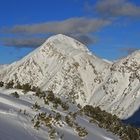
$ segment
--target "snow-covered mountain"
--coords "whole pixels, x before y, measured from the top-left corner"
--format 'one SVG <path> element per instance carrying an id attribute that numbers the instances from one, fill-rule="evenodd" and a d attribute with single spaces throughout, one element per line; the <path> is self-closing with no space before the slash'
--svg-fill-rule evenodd
<path id="1" fill-rule="evenodd" d="M 0 69 L 0 80 L 6 83 L 9 81 L 14 80 L 15 83 L 19 82 L 20 84 L 28 83 L 34 86 L 38 86 L 44 90 L 52 90 L 54 93 L 73 100 L 82 105 L 89 104 L 96 106 L 99 106 L 107 111 L 117 115 L 121 118 L 125 119 L 131 116 L 140 106 L 140 90 L 139 92 L 140 86 L 139 82 L 140 78 L 140 52 L 138 51 L 129 56 L 114 63 L 109 62 L 98 57 L 94 55 L 88 50 L 86 46 L 76 40 L 64 35 L 60 34 L 55 36 L 50 37 L 46 42 L 34 51 L 19 61 L 13 63 L 4 68 Z"/>
<path id="2" fill-rule="evenodd" d="M 17 81 L 23 84 L 28 83 L 32 85 L 41 87 L 44 90 L 51 90 L 55 93 L 68 97 L 68 96 L 72 97 L 77 100 L 78 103 L 88 103 L 91 96 L 96 90 L 104 81 L 109 73 L 110 64 L 102 60 L 95 56 L 94 57 L 85 46 L 79 42 L 71 38 L 64 35 L 59 34 L 50 38 L 40 47 L 21 60 L 10 65 L 1 71 L 0 76 L 0 80 L 6 82 L 13 80 L 17 83 Z"/>

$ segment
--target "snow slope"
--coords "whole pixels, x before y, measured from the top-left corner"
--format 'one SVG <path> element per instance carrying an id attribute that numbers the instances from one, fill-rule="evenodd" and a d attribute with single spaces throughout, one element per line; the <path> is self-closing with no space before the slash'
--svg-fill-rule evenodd
<path id="1" fill-rule="evenodd" d="M 28 83 L 35 86 L 38 86 L 44 90 L 51 90 L 62 97 L 68 98 L 81 104 L 81 105 L 90 104 L 95 106 L 99 106 L 109 112 L 118 116 L 122 119 L 125 119 L 132 116 L 135 112 L 140 106 L 140 83 L 140 51 L 137 51 L 131 55 L 127 57 L 112 63 L 101 59 L 91 53 L 87 48 L 87 47 L 76 40 L 61 34 L 54 36 L 50 37 L 46 42 L 34 51 L 19 61 L 15 62 L 0 70 L 0 81 L 4 81 L 6 83 L 9 81 L 14 80 L 15 83 L 20 82 L 21 84 Z"/>
<path id="2" fill-rule="evenodd" d="M 38 111 L 31 109 L 32 105 L 36 102 L 36 97 L 30 92 L 31 93 L 25 95 L 19 90 L 7 90 L 0 88 L 0 140 L 45 140 L 49 140 L 48 134 L 46 129 L 42 126 L 39 130 L 36 130 L 33 126 L 31 119 Z M 86 140 L 93 140 L 91 139 L 98 140 L 120 140 L 117 137 L 112 135 L 111 133 L 107 132 L 103 129 L 99 128 L 95 125 L 90 123 L 85 119 L 81 118 L 80 117 L 78 123 L 83 126 L 87 129 L 89 134 L 88 135 L 85 139 Z M 64 133 L 64 135 L 63 139 L 69 140 L 73 139 L 74 140 L 81 140 L 73 130 L 64 123 L 62 128 L 56 125 L 55 127 L 57 128 L 60 133 Z M 13 98 L 10 94 L 15 91 L 16 91 L 20 94 L 20 98 L 19 99 Z M 43 111 L 44 109 L 46 113 L 48 113 L 52 112 L 52 108 L 51 108 L 47 106 L 43 106 Z M 19 111 L 21 108 L 22 110 L 26 109 L 26 111 L 27 115 L 26 115 Z M 65 115 L 65 112 L 61 111 L 58 111 L 63 115 Z M 38 99 L 38 101 L 41 106 L 42 102 L 40 98 L 40 100 Z M 60 137 L 56 139 L 60 140 Z"/>

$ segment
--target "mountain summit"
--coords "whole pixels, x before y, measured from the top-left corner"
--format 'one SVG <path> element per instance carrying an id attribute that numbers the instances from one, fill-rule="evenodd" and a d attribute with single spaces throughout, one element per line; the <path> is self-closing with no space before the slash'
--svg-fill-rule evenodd
<path id="1" fill-rule="evenodd" d="M 81 105 L 90 104 L 95 106 L 99 106 L 107 111 L 117 115 L 121 118 L 125 119 L 131 116 L 138 109 L 140 105 L 139 101 L 140 95 L 140 88 L 139 84 L 140 78 L 139 70 L 140 72 L 139 52 L 135 52 L 135 53 L 129 56 L 114 63 L 110 63 L 99 58 L 95 56 L 89 51 L 87 47 L 78 41 L 65 35 L 60 34 L 51 37 L 47 39 L 45 43 L 25 57 L 19 61 L 13 63 L 1 69 L 0 74 L 0 80 L 6 83 L 13 80 L 15 84 L 19 83 L 23 84 L 28 83 L 33 86 L 37 86 L 44 90 L 50 90 L 57 94 L 61 96 L 69 99 L 73 102 L 80 103 Z"/>
<path id="2" fill-rule="evenodd" d="M 58 47 L 58 49 L 62 49 L 63 51 L 66 50 L 66 52 L 72 51 L 70 50 L 73 49 L 80 50 L 85 52 L 89 52 L 86 46 L 81 43 L 78 41 L 72 38 L 62 34 L 58 34 L 58 35 L 53 36 L 47 39 L 45 43 L 43 45 L 47 44 L 48 43 L 52 43 L 50 44 L 55 46 L 53 47 Z"/>

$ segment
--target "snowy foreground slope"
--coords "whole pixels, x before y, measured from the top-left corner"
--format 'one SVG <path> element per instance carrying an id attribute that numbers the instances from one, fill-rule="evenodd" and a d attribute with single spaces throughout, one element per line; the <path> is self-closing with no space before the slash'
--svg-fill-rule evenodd
<path id="1" fill-rule="evenodd" d="M 90 104 L 95 106 L 99 106 L 103 109 L 113 114 L 115 114 L 122 119 L 125 119 L 130 117 L 139 109 L 140 105 L 140 83 L 140 51 L 137 51 L 131 55 L 118 61 L 114 63 L 109 62 L 101 59 L 92 54 L 84 45 L 77 41 L 71 38 L 60 34 L 55 36 L 50 37 L 46 42 L 34 51 L 19 61 L 13 63 L 1 69 L 0 70 L 0 80 L 6 83 L 13 80 L 15 84 L 19 82 L 19 83 L 23 84 L 28 83 L 33 86 L 39 86 L 43 90 L 51 90 L 56 94 L 81 104 L 81 105 Z"/>
<path id="2" fill-rule="evenodd" d="M 41 110 L 46 112 L 47 113 L 53 112 L 52 111 L 52 107 L 50 106 L 44 106 L 42 103 L 41 98 L 40 100 L 35 97 L 32 92 L 29 92 L 29 93 L 25 95 L 19 89 L 18 92 L 20 94 L 20 98 L 18 99 L 12 96 L 11 93 L 18 90 L 10 89 L 12 90 L 6 90 L 2 88 L 0 88 L 0 140 L 49 140 L 48 134 L 48 130 L 42 125 L 38 130 L 33 127 L 33 123 L 31 122 L 31 118 L 32 118 L 40 111 L 34 110 L 32 108 L 33 104 L 37 101 L 42 106 Z M 119 138 L 118 138 L 105 130 L 100 128 L 95 125 L 88 122 L 86 118 L 79 118 L 78 121 L 79 124 L 87 129 L 88 133 L 87 137 L 83 139 L 86 140 L 119 140 Z M 54 126 L 59 133 L 59 135 L 56 134 L 56 139 L 61 140 L 60 137 L 62 134 L 64 140 L 81 140 L 81 138 L 76 134 L 74 130 L 69 127 L 65 122 L 60 121 L 59 123 L 62 125 L 61 127 L 57 124 Z M 59 109 L 53 111 L 58 111 L 62 116 L 66 115 L 66 112 Z"/>

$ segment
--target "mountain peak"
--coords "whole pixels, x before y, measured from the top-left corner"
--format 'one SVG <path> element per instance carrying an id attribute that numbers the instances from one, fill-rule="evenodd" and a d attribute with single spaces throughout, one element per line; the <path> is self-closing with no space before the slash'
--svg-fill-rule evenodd
<path id="1" fill-rule="evenodd" d="M 49 37 L 43 45 L 44 47 L 48 47 L 51 46 L 59 50 L 66 51 L 64 52 L 69 52 L 70 50 L 70 52 L 74 50 L 83 51 L 89 54 L 91 54 L 91 53 L 85 45 L 75 39 L 65 35 L 61 34 L 59 34 Z"/>
<path id="2" fill-rule="evenodd" d="M 62 34 L 57 34 L 50 37 L 51 38 L 71 38 L 69 36 Z"/>
<path id="3" fill-rule="evenodd" d="M 60 41 L 65 40 L 70 40 L 74 39 L 66 35 L 62 34 L 57 34 L 55 35 L 54 35 L 48 38 L 47 41 L 49 40 L 50 41 L 57 40 L 55 39 L 60 40 L 62 40 Z"/>

